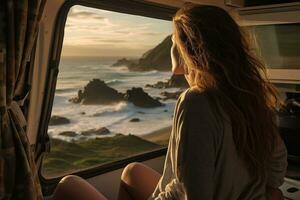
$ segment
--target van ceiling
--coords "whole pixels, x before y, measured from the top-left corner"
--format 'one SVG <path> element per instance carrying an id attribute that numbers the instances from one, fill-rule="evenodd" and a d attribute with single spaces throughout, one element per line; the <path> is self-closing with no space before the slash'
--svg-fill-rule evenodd
<path id="1" fill-rule="evenodd" d="M 145 1 L 153 2 L 161 4 L 164 4 L 169 6 L 173 6 L 180 7 L 186 2 L 190 2 L 198 4 L 202 4 L 215 5 L 221 7 L 225 7 L 224 5 L 224 1 L 226 0 L 147 0 Z"/>
<path id="2" fill-rule="evenodd" d="M 273 4 L 288 3 L 299 2 L 299 0 L 244 0 L 244 6 L 256 6 L 269 5 Z"/>
<path id="3" fill-rule="evenodd" d="M 224 5 L 224 1 L 226 0 L 144 0 L 146 1 L 155 3 L 165 5 L 176 7 L 180 7 L 186 2 L 190 2 L 198 4 L 202 4 L 215 5 L 221 7 L 225 7 Z M 68 0 L 57 0 L 55 1 L 59 1 L 63 2 Z M 235 0 L 234 0 L 232 1 L 237 1 Z"/>

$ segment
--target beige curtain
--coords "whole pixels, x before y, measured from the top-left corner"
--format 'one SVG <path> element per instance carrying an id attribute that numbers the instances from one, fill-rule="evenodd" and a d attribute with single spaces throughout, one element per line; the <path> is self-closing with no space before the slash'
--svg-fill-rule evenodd
<path id="1" fill-rule="evenodd" d="M 37 169 L 33 157 L 33 153 L 30 148 L 26 134 L 26 119 L 23 112 L 23 101 L 28 95 L 28 88 L 25 87 L 25 81 L 28 74 L 28 64 L 32 50 L 36 37 L 43 8 L 45 4 L 45 0 L 1 0 L 0 3 L 0 199 L 20 199 L 24 200 L 39 199 L 43 199 L 37 173 Z"/>

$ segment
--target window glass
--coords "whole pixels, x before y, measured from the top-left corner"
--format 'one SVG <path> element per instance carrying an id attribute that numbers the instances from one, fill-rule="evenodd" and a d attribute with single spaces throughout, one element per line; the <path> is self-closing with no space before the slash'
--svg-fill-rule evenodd
<path id="1" fill-rule="evenodd" d="M 300 84 L 296 84 L 276 83 L 275 85 L 278 89 L 284 103 L 278 111 L 278 123 L 279 131 L 283 140 L 285 143 L 288 153 L 288 168 L 286 176 L 293 178 L 300 178 L 300 165 L 299 161 L 300 157 L 300 133 L 299 135 L 300 127 Z"/>
<path id="2" fill-rule="evenodd" d="M 165 147 L 168 142 L 176 98 L 186 86 L 183 77 L 171 76 L 171 62 L 169 53 L 171 45 L 171 22 L 162 20 L 89 8 L 81 6 L 73 6 L 69 12 L 66 23 L 64 40 L 52 113 L 48 129 L 51 142 L 51 152 L 46 155 L 43 161 L 42 174 L 47 177 L 54 177 L 123 159 L 135 155 Z"/>
<path id="3" fill-rule="evenodd" d="M 256 38 L 256 42 L 258 47 L 258 52 L 269 68 L 276 69 L 300 69 L 300 56 L 299 58 L 300 52 L 300 23 L 294 24 L 283 24 L 267 25 L 263 25 L 253 26 L 249 28 Z"/>

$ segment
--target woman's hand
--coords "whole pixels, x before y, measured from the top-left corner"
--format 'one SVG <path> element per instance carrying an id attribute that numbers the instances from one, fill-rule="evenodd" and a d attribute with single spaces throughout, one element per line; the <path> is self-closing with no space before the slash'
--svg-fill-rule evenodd
<path id="1" fill-rule="evenodd" d="M 267 186 L 266 191 L 266 199 L 269 200 L 284 200 L 283 194 L 282 193 L 280 189 Z"/>

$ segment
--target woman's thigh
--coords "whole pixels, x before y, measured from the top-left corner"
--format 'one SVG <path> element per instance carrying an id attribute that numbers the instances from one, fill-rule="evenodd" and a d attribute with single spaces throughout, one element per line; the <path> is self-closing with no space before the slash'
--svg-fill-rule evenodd
<path id="1" fill-rule="evenodd" d="M 53 199 L 56 200 L 85 200 L 108 200 L 91 185 L 88 182 L 81 178 L 77 176 L 71 175 L 64 177 L 59 183 L 56 188 Z"/>
<path id="2" fill-rule="evenodd" d="M 143 164 L 139 163 L 132 163 L 128 165 L 127 166 L 124 170 L 121 177 L 121 189 L 123 188 L 129 195 L 129 196 L 135 200 L 144 200 L 148 198 L 154 191 L 158 183 L 161 176 L 158 172 L 147 166 Z M 125 198 L 121 198 L 123 197 L 119 196 L 119 199 L 127 199 Z"/>

